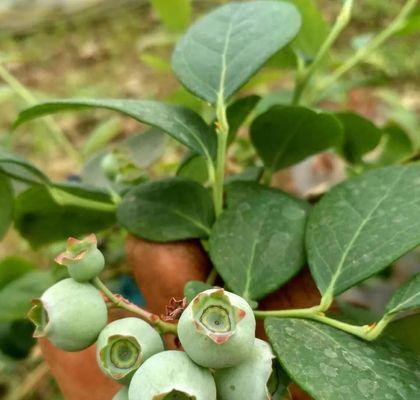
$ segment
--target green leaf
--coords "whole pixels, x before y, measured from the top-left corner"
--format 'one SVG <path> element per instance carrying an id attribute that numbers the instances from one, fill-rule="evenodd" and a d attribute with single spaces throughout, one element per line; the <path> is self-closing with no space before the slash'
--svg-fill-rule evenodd
<path id="1" fill-rule="evenodd" d="M 420 273 L 416 275 L 397 290 L 388 303 L 386 307 L 386 314 L 390 315 L 401 312 L 415 309 L 420 308 Z"/>
<path id="2" fill-rule="evenodd" d="M 260 101 L 260 97 L 255 95 L 251 95 L 239 99 L 234 102 L 228 107 L 226 112 L 229 128 L 228 144 L 233 142 L 240 127 L 246 120 L 250 114 L 254 109 L 259 101 Z"/>
<path id="3" fill-rule="evenodd" d="M 24 318 L 31 305 L 31 300 L 38 297 L 49 287 L 54 284 L 54 280 L 50 272 L 42 271 L 38 271 L 36 272 L 30 272 L 13 281 L 0 290 L 0 322 L 5 322 Z"/>
<path id="4" fill-rule="evenodd" d="M 291 69 L 296 67 L 297 63 L 297 58 L 295 53 L 292 48 L 292 44 L 286 46 L 282 49 L 273 55 L 270 59 L 266 64 L 267 67 L 286 69 Z"/>
<path id="5" fill-rule="evenodd" d="M 214 155 L 216 148 L 216 138 L 214 134 L 199 115 L 188 109 L 183 107 L 166 104 L 154 101 L 145 101 L 114 99 L 66 99 L 46 102 L 36 105 L 25 110 L 20 113 L 14 125 L 15 128 L 25 122 L 42 116 L 67 110 L 84 110 L 90 108 L 100 108 L 116 111 L 131 117 L 139 122 L 144 123 L 159 128 L 192 150 L 209 158 Z"/>
<path id="6" fill-rule="evenodd" d="M 0 352 L 15 359 L 23 359 L 28 356 L 33 346 L 35 345 L 36 341 L 33 337 L 34 325 L 29 320 L 25 320 L 16 320 L 9 322 L 0 323 Z"/>
<path id="7" fill-rule="evenodd" d="M 14 280 L 27 273 L 36 269 L 36 265 L 33 264 L 22 258 L 15 256 L 11 256 L 5 258 L 0 261 L 0 290 L 5 286 Z"/>
<path id="8" fill-rule="evenodd" d="M 121 128 L 121 124 L 120 119 L 116 117 L 112 117 L 99 124 L 89 135 L 83 147 L 82 152 L 85 157 L 89 156 L 100 150 L 120 133 Z"/>
<path id="9" fill-rule="evenodd" d="M 371 121 L 357 114 L 350 112 L 340 112 L 335 114 L 342 124 L 344 131 L 343 156 L 351 163 L 361 163 L 363 155 L 364 155 L 375 148 L 379 144 L 383 131 L 375 126 Z"/>
<path id="10" fill-rule="evenodd" d="M 397 320 L 392 322 L 386 327 L 385 334 L 386 335 L 397 341 L 406 347 L 411 349 L 419 358 L 420 356 L 420 337 L 418 333 L 420 330 L 420 314 L 413 314 Z"/>
<path id="11" fill-rule="evenodd" d="M 49 180 L 40 170 L 30 163 L 19 156 L 5 151 L 0 149 L 0 171 L 11 178 L 31 184 L 48 184 Z"/>
<path id="12" fill-rule="evenodd" d="M 268 94 L 263 97 L 258 104 L 255 111 L 256 117 L 266 112 L 271 108 L 279 105 L 284 106 L 288 106 L 291 104 L 293 97 L 293 93 L 290 91 L 286 91 L 282 90 L 284 91 L 272 92 Z"/>
<path id="13" fill-rule="evenodd" d="M 214 212 L 211 198 L 206 189 L 196 182 L 177 177 L 158 181 L 150 182 L 136 186 L 125 195 L 117 210 L 117 220 L 131 233 L 148 240 L 163 242 L 193 238 L 204 238 L 208 236 L 214 219 Z"/>
<path id="14" fill-rule="evenodd" d="M 54 183 L 50 185 L 50 190 L 57 189 L 61 192 L 64 192 L 68 194 L 74 196 L 64 200 L 71 201 L 74 197 L 74 201 L 77 202 L 76 197 L 80 199 L 80 204 L 84 201 L 91 201 L 95 203 L 103 203 L 105 207 L 111 209 L 113 205 L 113 201 L 110 194 L 106 189 L 98 188 L 83 183 L 71 181 L 65 181 L 61 182 Z M 57 198 L 61 197 L 58 194 Z M 95 205 L 91 206 L 94 207 Z"/>
<path id="15" fill-rule="evenodd" d="M 177 175 L 204 184 L 208 181 L 208 174 L 204 157 L 194 154 L 190 154 L 181 164 L 177 172 Z M 264 167 L 251 166 L 236 174 L 227 175 L 225 178 L 225 184 L 227 185 L 233 182 L 240 181 L 246 181 L 259 182 L 264 171 Z"/>
<path id="16" fill-rule="evenodd" d="M 289 4 L 275 1 L 254 1 L 245 3 L 230 3 L 218 8 L 201 19 L 191 27 L 177 45 L 172 60 L 173 69 L 180 80 L 189 90 L 210 103 L 215 103 L 219 99 L 223 100 L 231 96 L 254 75 L 273 54 L 292 40 L 300 28 L 300 16 L 295 7 Z"/>
<path id="17" fill-rule="evenodd" d="M 188 302 L 191 302 L 195 296 L 199 294 L 201 292 L 212 288 L 213 286 L 204 282 L 200 281 L 191 281 L 187 282 L 184 288 L 184 296 L 186 297 Z"/>
<path id="18" fill-rule="evenodd" d="M 174 32 L 182 32 L 188 25 L 190 21 L 191 15 L 191 0 L 151 0 L 151 4 L 158 15 L 167 29 Z"/>
<path id="19" fill-rule="evenodd" d="M 225 184 L 228 185 L 231 183 L 236 182 L 258 182 L 261 178 L 263 174 L 264 170 L 264 168 L 262 167 L 257 166 L 253 166 L 246 168 L 237 174 L 233 174 L 226 176 L 225 180 Z"/>
<path id="20" fill-rule="evenodd" d="M 0 174 L 0 239 L 5 235 L 8 230 L 13 218 L 13 211 L 14 195 L 12 186 L 8 178 Z"/>
<path id="21" fill-rule="evenodd" d="M 412 155 L 414 150 L 413 145 L 409 136 L 402 127 L 395 123 L 390 123 L 383 129 L 382 144 L 382 150 L 380 156 L 375 162 L 376 165 L 384 166 L 403 161 Z"/>
<path id="22" fill-rule="evenodd" d="M 192 180 L 203 184 L 208 181 L 208 173 L 206 161 L 202 156 L 192 153 L 190 153 L 181 163 L 177 171 L 177 176 Z"/>
<path id="23" fill-rule="evenodd" d="M 275 106 L 263 114 L 258 116 L 252 123 L 250 133 L 252 142 L 267 168 L 273 171 L 276 171 L 301 161 L 309 156 L 338 145 L 342 142 L 342 130 L 340 125 L 336 118 L 331 115 L 324 113 L 317 113 L 307 108 L 291 106 L 285 107 L 279 106 Z"/>
<path id="24" fill-rule="evenodd" d="M 302 27 L 298 34 L 293 42 L 293 46 L 304 52 L 307 56 L 314 57 L 321 46 L 324 42 L 328 34 L 329 28 L 324 19 L 315 1 L 313 0 L 286 0 L 287 2 L 295 5 L 300 13 L 302 18 Z"/>
<path id="25" fill-rule="evenodd" d="M 115 144 L 114 149 L 125 154 L 139 168 L 146 168 L 150 166 L 160 158 L 164 152 L 166 144 L 166 137 L 159 129 L 153 128 L 145 132 L 132 135 L 125 139 Z M 103 158 L 110 152 L 102 151 L 89 159 L 82 168 L 81 177 L 83 182 L 98 187 L 107 187 L 111 185 L 111 181 L 106 176 L 101 165 Z"/>
<path id="26" fill-rule="evenodd" d="M 367 342 L 329 326 L 312 321 L 300 319 L 281 319 L 269 318 L 265 322 L 266 331 L 280 362 L 291 378 L 315 400 L 360 399 L 392 399 L 411 400 L 417 398 L 420 391 L 420 359 L 411 352 L 390 341 Z"/>
<path id="27" fill-rule="evenodd" d="M 22 236 L 30 242 L 32 246 L 36 247 L 57 241 L 66 239 L 70 236 L 77 236 L 93 232 L 97 232 L 111 226 L 115 221 L 115 215 L 114 211 L 97 210 L 83 206 L 73 205 L 61 205 L 56 202 L 51 195 L 48 188 L 41 186 L 34 186 L 22 193 L 16 198 L 15 205 L 15 226 Z M 56 186 L 60 189 L 68 192 L 78 198 L 83 194 L 82 200 L 91 201 L 101 203 L 107 198 L 105 194 L 98 192 L 89 192 L 83 189 L 61 184 Z"/>
<path id="28" fill-rule="evenodd" d="M 420 221 L 418 217 L 420 213 L 420 165 L 404 166 L 396 166 L 373 170 L 339 185 L 330 190 L 313 209 L 309 218 L 306 237 L 307 255 L 312 274 L 320 290 L 323 294 L 329 291 L 331 295 L 337 295 L 383 269 L 420 243 Z"/>
<path id="29" fill-rule="evenodd" d="M 304 251 L 303 240 L 307 209 L 306 203 L 295 199 L 277 190 L 268 188 L 254 183 L 237 182 L 228 185 L 228 209 L 224 211 L 214 226 L 210 238 L 209 245 L 211 258 L 216 268 L 228 287 L 236 293 L 249 300 L 258 300 L 277 289 L 299 271 L 304 262 Z M 233 191 L 234 206 L 229 198 Z"/>
<path id="30" fill-rule="evenodd" d="M 405 22 L 402 27 L 397 33 L 398 36 L 410 35 L 418 33 L 420 30 L 420 17 L 419 8 L 417 8 L 417 12 L 416 10 L 412 15 L 407 18 L 406 18 Z"/>

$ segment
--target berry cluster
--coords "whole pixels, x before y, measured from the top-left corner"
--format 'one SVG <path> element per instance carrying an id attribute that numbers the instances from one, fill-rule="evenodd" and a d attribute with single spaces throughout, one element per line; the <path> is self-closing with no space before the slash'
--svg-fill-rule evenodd
<path id="1" fill-rule="evenodd" d="M 270 344 L 255 337 L 256 322 L 252 309 L 244 299 L 221 288 L 216 288 L 200 292 L 183 311 L 177 326 L 177 332 L 183 351 L 165 350 L 160 333 L 150 324 L 139 318 L 128 317 L 107 324 L 107 305 L 104 297 L 92 283 L 104 266 L 104 258 L 96 246 L 96 238 L 92 235 L 81 241 L 69 239 L 67 251 L 58 257 L 57 262 L 68 267 L 70 278 L 62 280 L 47 290 L 39 299 L 35 300 L 29 316 L 36 326 L 36 336 L 45 336 L 56 346 L 67 351 L 80 351 L 96 342 L 97 360 L 100 369 L 110 378 L 124 385 L 113 400 L 192 400 L 243 400 L 251 397 L 256 400 L 281 399 L 280 383 L 281 377 Z"/>

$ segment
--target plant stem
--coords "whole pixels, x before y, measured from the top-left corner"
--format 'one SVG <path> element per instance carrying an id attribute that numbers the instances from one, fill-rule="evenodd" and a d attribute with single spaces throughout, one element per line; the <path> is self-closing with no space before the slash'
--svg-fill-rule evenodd
<path id="1" fill-rule="evenodd" d="M 216 122 L 217 144 L 217 152 L 215 169 L 213 167 L 213 179 L 211 180 L 213 185 L 213 197 L 216 219 L 218 219 L 223 210 L 224 181 L 227 146 L 227 142 L 229 131 L 229 126 L 226 113 L 226 105 L 223 98 L 223 94 L 221 94 L 218 99 L 216 107 Z M 218 275 L 215 268 L 213 268 L 205 282 L 213 285 Z"/>
<path id="2" fill-rule="evenodd" d="M 383 331 L 392 318 L 386 316 L 376 324 L 370 325 L 357 326 L 346 323 L 326 316 L 323 312 L 319 311 L 319 306 L 309 308 L 301 309 L 266 311 L 254 311 L 255 317 L 262 319 L 269 317 L 286 318 L 301 318 L 314 320 L 320 322 L 369 341 L 376 339 Z"/>
<path id="3" fill-rule="evenodd" d="M 80 161 L 81 157 L 78 151 L 74 147 L 61 130 L 60 128 L 51 117 L 45 117 L 43 120 L 45 124 L 50 131 L 55 141 L 61 146 L 68 156 L 75 160 Z M 0 78 L 2 78 L 18 96 L 19 96 L 30 106 L 35 105 L 38 101 L 34 95 L 19 81 L 3 66 L 0 61 Z"/>
<path id="4" fill-rule="evenodd" d="M 214 268 L 212 268 L 212 269 L 208 276 L 206 280 L 206 283 L 210 285 L 214 285 L 215 282 L 217 278 L 218 274 L 216 269 Z"/>
<path id="5" fill-rule="evenodd" d="M 159 316 L 141 308 L 125 300 L 121 297 L 114 294 L 97 276 L 92 280 L 92 284 L 106 296 L 116 307 L 124 309 L 135 314 L 155 328 L 158 331 L 163 334 L 166 333 L 170 333 L 177 334 L 177 325 L 172 323 L 164 322 Z"/>
<path id="6" fill-rule="evenodd" d="M 333 284 L 332 282 L 325 292 L 322 296 L 321 301 L 319 307 L 319 311 L 323 312 L 324 313 L 330 308 L 334 300 L 334 294 L 333 292 L 334 288 L 335 280 Z"/>
<path id="7" fill-rule="evenodd" d="M 370 328 L 366 335 L 366 339 L 372 341 L 378 338 L 382 333 L 388 325 L 393 320 L 395 316 L 391 315 L 385 315 L 379 322 L 369 326 Z"/>
<path id="8" fill-rule="evenodd" d="M 307 69 L 304 69 L 297 73 L 296 81 L 296 85 L 292 102 L 293 105 L 298 105 L 307 86 L 314 73 L 318 68 L 326 55 L 341 33 L 350 21 L 352 8 L 353 4 L 353 0 L 346 0 L 344 3 L 342 8 L 330 33 L 318 51 L 313 61 Z"/>
<path id="9" fill-rule="evenodd" d="M 225 167 L 227 146 L 227 140 L 229 132 L 229 127 L 226 112 L 226 106 L 223 99 L 221 97 L 217 103 L 216 111 L 217 123 L 216 121 L 217 143 L 217 153 L 214 184 L 213 188 L 214 196 L 214 201 L 216 218 L 219 217 L 223 210 L 223 200 Z"/>
<path id="10" fill-rule="evenodd" d="M 413 10 L 418 0 L 408 0 L 394 20 L 381 32 L 377 35 L 364 46 L 357 51 L 346 61 L 332 72 L 329 76 L 319 83 L 319 85 L 314 88 L 314 94 L 311 96 L 320 95 L 346 73 L 379 47 L 390 37 L 403 27 L 407 17 Z"/>

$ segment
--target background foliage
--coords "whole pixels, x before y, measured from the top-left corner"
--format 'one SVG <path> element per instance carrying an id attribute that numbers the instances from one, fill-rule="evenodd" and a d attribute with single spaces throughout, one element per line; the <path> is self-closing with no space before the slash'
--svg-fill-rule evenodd
<path id="1" fill-rule="evenodd" d="M 20 176 L 29 181 L 70 180 L 81 172 L 85 182 L 107 181 L 99 166 L 106 144 L 133 136 L 144 129 L 130 120 L 102 110 L 38 120 L 19 128 L 19 134 L 11 132 L 10 128 L 18 112 L 39 99 L 70 97 L 107 97 L 162 100 L 185 105 L 198 113 L 209 123 L 214 117 L 207 106 L 201 104 L 177 83 L 170 71 L 170 55 L 177 36 L 198 16 L 222 2 L 196 1 L 192 4 L 183 0 L 174 11 L 162 6 L 162 2 L 123 1 L 117 8 L 103 1 L 86 9 L 35 12 L 26 5 L 18 9 L 0 10 L 0 29 L 2 48 L 0 56 L 0 168 L 11 176 Z M 251 126 L 251 137 L 258 154 L 254 152 L 243 130 L 231 129 L 238 137 L 229 150 L 228 169 L 231 181 L 242 167 L 248 167 L 246 178 L 253 181 L 258 174 L 257 155 L 271 169 L 274 186 L 302 195 L 315 183 L 321 174 L 328 185 L 343 178 L 343 166 L 336 157 L 317 158 L 304 168 L 305 163 L 287 171 L 276 172 L 320 151 L 334 146 L 347 162 L 346 173 L 351 176 L 373 167 L 402 161 L 420 145 L 416 113 L 419 109 L 417 74 L 420 61 L 418 42 L 418 10 L 399 33 L 326 93 L 324 107 L 334 110 L 347 109 L 352 111 L 325 115 L 298 106 L 288 111 L 285 118 L 283 108 L 271 108 L 276 123 L 294 126 L 293 118 L 305 119 L 311 125 L 320 126 L 320 138 L 300 155 L 285 150 L 284 146 L 293 145 L 288 139 L 279 137 L 276 143 L 259 142 L 259 131 L 264 132 L 264 111 L 291 98 L 293 70 L 298 61 L 287 46 L 273 56 L 267 66 L 243 88 L 243 94 L 252 93 L 264 98 L 254 112 L 259 116 Z M 125 270 L 125 261 L 118 249 L 122 247 L 122 238 L 111 229 L 113 220 L 106 209 L 94 216 L 66 203 L 74 191 L 82 192 L 87 205 L 92 201 L 109 202 L 108 195 L 76 183 L 56 187 L 54 193 L 38 187 L 26 190 L 25 185 L 1 184 L 0 207 L 9 209 L 11 196 L 16 196 L 15 227 L 31 244 L 21 238 L 11 229 L 0 245 L 0 309 L 4 310 L 0 316 L 0 379 L 9 400 L 20 398 L 47 399 L 61 398 L 45 371 L 38 369 L 39 377 L 29 391 L 22 382 L 32 382 L 34 366 L 40 366 L 36 346 L 24 361 L 15 360 L 28 354 L 31 330 L 23 321 L 27 301 L 40 293 L 61 275 L 51 264 L 52 257 L 64 244 L 55 241 L 68 235 L 66 221 L 87 220 L 86 232 L 105 228 L 107 259 L 113 260 L 113 274 L 118 275 Z M 203 157 L 213 152 L 211 144 L 198 119 L 197 132 L 205 142 L 179 136 L 180 131 L 170 129 L 174 138 L 190 147 L 190 154 L 173 139 L 163 140 L 153 135 L 155 154 L 150 155 L 150 148 L 137 156 L 134 181 L 178 173 L 201 182 L 209 179 L 203 171 Z M 389 4 L 376 0 L 366 0 L 357 3 L 353 19 L 324 65 L 324 71 L 315 78 L 315 85 L 328 78 L 327 67 L 334 67 L 369 40 L 372 34 L 388 24 L 404 2 L 396 1 Z M 304 27 L 294 42 L 310 57 L 316 54 L 339 8 L 338 2 L 301 0 L 289 0 L 302 12 Z M 413 252 L 377 278 L 370 279 L 347 295 L 347 299 L 364 302 L 379 310 L 392 290 L 418 267 L 418 254 Z M 375 204 L 386 195 L 380 186 L 386 181 L 394 185 L 397 194 L 403 191 L 411 173 L 400 172 L 404 179 L 388 174 L 378 182 L 374 172 L 365 178 L 371 191 L 372 208 L 352 202 L 345 205 L 336 200 L 342 191 L 360 190 L 344 184 L 322 200 L 310 220 L 314 220 L 326 209 L 348 214 L 348 220 L 357 225 L 356 213 L 374 213 Z M 284 258 L 289 263 L 275 278 L 276 286 L 286 281 L 292 271 L 303 266 L 300 256 L 290 257 L 303 229 L 296 223 L 286 226 L 266 225 L 258 237 L 238 226 L 239 232 L 266 246 L 260 254 L 270 254 L 270 242 L 263 239 L 272 236 L 285 247 L 272 246 L 277 260 Z M 179 231 L 171 234 L 182 238 L 189 235 L 206 236 L 213 217 L 210 204 L 204 216 L 192 214 L 187 199 L 180 204 L 187 210 L 177 210 Z M 270 284 L 254 287 L 248 282 L 235 282 L 228 271 L 236 266 L 222 260 L 220 273 L 232 288 L 255 301 L 270 291 Z M 335 292 L 344 291 L 349 276 L 353 278 L 349 261 L 368 262 L 352 254 L 345 258 L 338 248 L 331 256 L 342 260 L 340 273 L 334 281 Z M 247 118 L 258 100 L 254 95 L 232 105 L 230 125 L 239 127 Z M 403 220 L 395 222 L 395 228 L 408 237 L 418 226 L 409 224 L 418 214 L 414 203 L 404 208 Z M 248 222 L 246 205 L 225 213 L 216 226 L 216 232 L 236 219 Z M 386 235 L 392 245 L 392 232 L 388 225 L 394 204 L 386 202 L 387 209 L 373 221 L 383 228 L 380 240 Z M 314 276 L 326 290 L 332 278 L 317 275 L 318 260 L 312 251 L 318 244 L 314 239 L 307 246 Z M 280 200 L 290 204 L 289 218 L 297 222 L 306 208 L 285 196 Z M 210 251 L 217 266 L 220 248 L 229 244 L 219 236 L 210 240 Z M 272 197 L 281 194 L 255 190 L 249 183 L 249 202 L 257 207 L 259 196 Z M 378 271 L 401 255 L 388 246 Z M 339 131 L 337 120 L 343 123 L 342 142 L 325 134 L 325 126 Z M 58 195 L 62 202 L 55 212 L 40 220 L 34 217 L 47 204 L 50 212 L 55 206 Z M 387 309 L 391 313 L 403 304 L 410 291 L 409 286 Z M 312 233 L 319 239 L 334 244 L 334 232 Z M 306 326 L 287 326 L 287 322 L 271 330 L 286 331 L 294 328 L 303 333 Z M 10 156 L 10 151 L 18 153 L 34 164 L 38 169 Z M 324 341 L 341 340 L 322 326 Z M 233 183 L 228 193 L 228 202 L 247 203 L 235 197 Z M 10 220 L 0 218 L 0 234 L 5 233 Z M 157 210 L 160 206 L 154 202 L 152 184 L 144 186 Z M 418 343 L 404 334 L 401 340 L 418 349 Z M 380 144 L 382 150 L 379 156 L 365 155 Z M 365 287 L 376 287 L 376 298 L 369 298 Z M 270 268 L 270 257 L 253 260 Z M 10 302 L 10 292 L 15 296 L 13 309 L 1 305 Z M 328 388 L 312 388 L 328 398 Z M 162 232 L 149 232 L 150 238 L 162 238 Z M 208 194 L 199 192 L 204 204 L 209 204 Z M 298 129 L 292 138 L 298 145 L 300 138 Z M 299 375 L 301 371 L 293 369 L 292 359 L 289 373 Z M 186 192 L 175 185 L 165 190 Z M 53 243 L 35 252 L 32 247 Z M 10 332 L 19 332 L 12 345 Z M 62 226 L 64 231 L 58 232 L 48 226 Z M 350 244 L 344 232 L 340 242 Z M 242 249 L 236 249 L 244 258 L 249 255 Z M 252 263 L 248 263 L 251 281 L 253 277 Z M 335 371 L 326 368 L 325 374 L 331 376 Z M 331 224 L 343 227 L 341 219 Z M 69 140 L 80 150 L 75 153 Z M 202 92 L 202 96 L 211 102 L 212 98 Z M 185 159 L 178 171 L 179 158 Z M 378 359 L 385 350 L 377 349 Z M 257 213 L 264 217 L 264 206 Z M 343 384 L 343 391 L 353 389 Z M 365 388 L 371 390 L 366 377 Z M 119 182 L 119 190 L 127 182 Z"/>

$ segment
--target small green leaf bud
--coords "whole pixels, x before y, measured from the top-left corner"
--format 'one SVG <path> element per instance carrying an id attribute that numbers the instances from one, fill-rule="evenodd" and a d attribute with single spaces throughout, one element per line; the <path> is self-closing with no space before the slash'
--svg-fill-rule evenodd
<path id="1" fill-rule="evenodd" d="M 107 178 L 111 181 L 117 183 L 129 183 L 141 178 L 142 174 L 141 170 L 132 159 L 132 155 L 127 149 L 117 148 L 103 157 L 101 162 L 101 166 Z"/>
<path id="2" fill-rule="evenodd" d="M 33 301 L 33 306 L 29 312 L 28 316 L 35 325 L 36 329 L 34 335 L 36 337 L 46 337 L 56 346 L 65 351 L 79 351 L 85 349 L 95 342 L 101 330 L 106 326 L 107 320 L 107 308 L 104 300 L 99 291 L 90 284 L 86 283 L 79 283 L 69 277 L 57 283 L 45 291 L 41 297 Z"/>
<path id="3" fill-rule="evenodd" d="M 126 387 L 121 388 L 115 395 L 112 400 L 129 400 L 128 393 L 128 387 L 124 386 Z"/>
<path id="4" fill-rule="evenodd" d="M 120 163 L 119 159 L 118 154 L 114 152 L 110 152 L 103 157 L 101 161 L 101 167 L 104 173 L 108 179 L 112 181 L 116 180 L 117 176 L 119 175 L 120 169 Z"/>
<path id="5" fill-rule="evenodd" d="M 195 364 L 184 352 L 178 351 L 166 351 L 157 354 L 148 359 L 138 370 L 133 377 L 129 387 L 129 400 L 216 400 L 216 386 L 212 375 L 210 371 Z"/>
<path id="6" fill-rule="evenodd" d="M 255 343 L 248 357 L 243 362 L 236 366 L 219 370 L 215 372 L 215 378 L 219 400 L 242 400 L 248 398 L 251 392 L 253 400 L 270 400 L 281 399 L 285 386 L 281 385 L 278 374 L 280 370 L 276 368 L 275 357 L 269 344 L 263 340 L 255 339 Z"/>
<path id="7" fill-rule="evenodd" d="M 178 324 L 178 333 L 180 341 L 185 351 L 194 362 L 201 366 L 215 369 L 235 366 L 247 357 L 253 346 L 255 337 L 255 328 L 256 324 L 254 315 L 250 306 L 244 299 L 223 289 L 209 289 L 196 296 L 183 313 Z"/>
<path id="8" fill-rule="evenodd" d="M 131 317 L 114 321 L 105 327 L 98 337 L 97 344 L 97 361 L 99 366 L 104 373 L 111 378 L 121 383 L 128 384 L 134 373 L 144 361 L 153 355 L 164 350 L 163 342 L 157 331 L 144 321 L 138 318 Z"/>
<path id="9" fill-rule="evenodd" d="M 95 235 L 92 234 L 81 240 L 78 240 L 74 238 L 69 238 L 67 242 L 67 247 L 66 251 L 57 256 L 55 260 L 58 264 L 67 266 L 70 276 L 75 280 L 79 282 L 86 282 L 96 277 L 103 270 L 105 263 L 103 255 L 97 247 L 97 240 Z"/>

